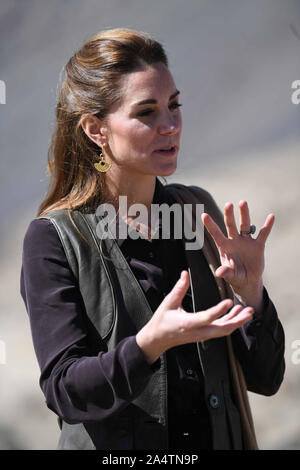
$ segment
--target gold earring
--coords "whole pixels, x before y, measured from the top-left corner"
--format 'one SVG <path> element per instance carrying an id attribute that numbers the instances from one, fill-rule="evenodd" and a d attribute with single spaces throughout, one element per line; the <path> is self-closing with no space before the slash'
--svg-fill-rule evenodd
<path id="1" fill-rule="evenodd" d="M 94 163 L 95 168 L 100 172 L 107 172 L 111 166 L 111 163 L 105 162 L 104 156 L 102 150 L 99 156 L 100 160 L 98 161 L 100 162 Z"/>

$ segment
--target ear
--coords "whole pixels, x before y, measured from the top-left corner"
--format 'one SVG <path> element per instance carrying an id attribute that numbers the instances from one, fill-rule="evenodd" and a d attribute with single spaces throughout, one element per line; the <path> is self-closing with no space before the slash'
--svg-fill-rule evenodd
<path id="1" fill-rule="evenodd" d="M 93 115 L 90 114 L 83 116 L 80 123 L 85 134 L 94 142 L 101 148 L 107 141 L 107 129 L 103 126 L 103 122 L 97 117 Z"/>

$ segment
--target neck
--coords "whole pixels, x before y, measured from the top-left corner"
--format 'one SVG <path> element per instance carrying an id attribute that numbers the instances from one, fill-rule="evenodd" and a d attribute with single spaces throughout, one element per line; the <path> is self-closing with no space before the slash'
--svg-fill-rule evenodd
<path id="1" fill-rule="evenodd" d="M 132 174 L 125 175 L 122 171 L 122 178 L 120 174 L 109 175 L 106 181 L 106 189 L 109 202 L 113 204 L 117 212 L 119 212 L 119 196 L 127 196 L 127 214 L 120 215 L 126 223 L 130 225 L 135 223 L 134 220 L 137 216 L 132 213 L 128 215 L 130 208 L 133 204 L 143 204 L 147 210 L 146 217 L 143 221 L 139 220 L 137 228 L 140 231 L 150 240 L 152 235 L 151 228 L 151 206 L 155 190 L 156 177 L 152 175 L 135 175 L 134 178 Z"/>
<path id="2" fill-rule="evenodd" d="M 132 205 L 137 203 L 145 205 L 149 211 L 150 209 L 154 194 L 156 181 L 156 176 L 152 175 L 140 175 L 124 174 L 124 172 L 114 172 L 114 174 L 110 176 L 107 172 L 106 179 L 106 190 L 107 196 L 110 202 L 115 205 L 117 210 L 119 206 L 119 196 L 127 196 L 127 205 L 128 209 Z"/>

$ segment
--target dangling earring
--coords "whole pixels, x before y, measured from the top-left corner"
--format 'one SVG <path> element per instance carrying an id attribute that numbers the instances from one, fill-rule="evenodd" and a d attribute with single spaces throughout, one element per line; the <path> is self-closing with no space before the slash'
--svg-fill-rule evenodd
<path id="1" fill-rule="evenodd" d="M 111 163 L 105 162 L 104 156 L 102 150 L 99 156 L 100 160 L 98 161 L 100 162 L 94 163 L 94 167 L 100 172 L 107 172 L 111 166 Z"/>

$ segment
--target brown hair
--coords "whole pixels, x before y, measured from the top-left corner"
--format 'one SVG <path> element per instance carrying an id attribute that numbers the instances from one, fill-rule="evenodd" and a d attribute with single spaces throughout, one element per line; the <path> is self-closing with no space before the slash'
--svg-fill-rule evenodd
<path id="1" fill-rule="evenodd" d="M 100 32 L 83 45 L 81 49 L 72 56 L 65 67 L 66 75 L 61 86 L 56 107 L 56 123 L 48 153 L 48 162 L 47 169 L 50 176 L 50 183 L 47 195 L 39 207 L 37 216 L 44 215 L 51 210 L 60 209 L 67 209 L 70 217 L 70 210 L 85 205 L 94 207 L 105 197 L 105 173 L 99 173 L 94 167 L 100 148 L 92 141 L 88 137 L 83 130 L 81 124 L 83 117 L 90 113 L 104 120 L 113 104 L 121 98 L 121 80 L 124 75 L 131 72 L 144 63 L 149 64 L 161 62 L 168 66 L 168 61 L 162 45 L 145 33 L 129 29 L 119 28 Z"/>

